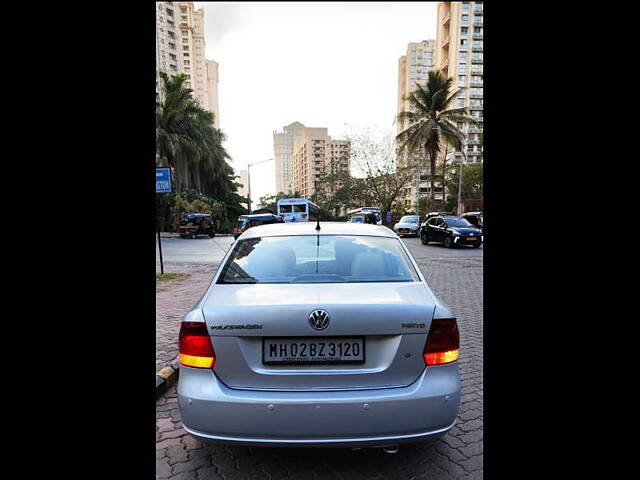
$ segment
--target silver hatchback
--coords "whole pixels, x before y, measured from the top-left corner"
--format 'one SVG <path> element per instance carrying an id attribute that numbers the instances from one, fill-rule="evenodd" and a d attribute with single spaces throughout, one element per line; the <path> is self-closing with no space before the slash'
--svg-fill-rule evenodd
<path id="1" fill-rule="evenodd" d="M 451 311 L 437 300 L 404 243 L 390 230 L 383 226 L 322 222 L 318 231 L 314 222 L 258 226 L 243 233 L 221 263 L 206 293 L 183 319 L 179 340 L 180 368 L 178 398 L 184 429 L 199 440 L 262 446 L 324 446 L 337 447 L 390 446 L 408 442 L 431 440 L 446 433 L 456 421 L 460 397 L 458 365 L 459 339 L 457 323 Z"/>

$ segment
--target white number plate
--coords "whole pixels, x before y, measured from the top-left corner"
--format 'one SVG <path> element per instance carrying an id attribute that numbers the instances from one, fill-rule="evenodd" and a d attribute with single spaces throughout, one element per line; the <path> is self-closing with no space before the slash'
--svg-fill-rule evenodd
<path id="1" fill-rule="evenodd" d="M 355 363 L 364 363 L 364 337 L 320 337 L 316 338 L 263 338 L 263 364 L 332 364 Z"/>

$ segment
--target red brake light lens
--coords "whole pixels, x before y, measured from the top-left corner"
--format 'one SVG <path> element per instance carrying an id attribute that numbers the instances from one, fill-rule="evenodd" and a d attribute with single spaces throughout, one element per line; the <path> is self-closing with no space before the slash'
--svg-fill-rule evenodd
<path id="1" fill-rule="evenodd" d="M 179 335 L 179 359 L 181 364 L 185 366 L 199 368 L 213 368 L 215 361 L 215 355 L 211 341 L 204 322 L 182 322 Z"/>
<path id="2" fill-rule="evenodd" d="M 423 357 L 426 365 L 431 366 L 454 362 L 458 359 L 459 351 L 459 334 L 456 318 L 449 318 L 447 319 L 433 319 L 431 323 L 430 329 L 423 353 Z"/>

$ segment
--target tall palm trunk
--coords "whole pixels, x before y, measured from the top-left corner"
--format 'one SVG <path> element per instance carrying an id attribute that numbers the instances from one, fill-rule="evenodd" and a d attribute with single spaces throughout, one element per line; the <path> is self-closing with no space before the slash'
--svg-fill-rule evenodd
<path id="1" fill-rule="evenodd" d="M 437 152 L 434 152 L 432 148 L 429 152 L 430 166 L 430 208 L 434 208 L 435 200 L 435 176 L 436 172 L 435 169 Z"/>

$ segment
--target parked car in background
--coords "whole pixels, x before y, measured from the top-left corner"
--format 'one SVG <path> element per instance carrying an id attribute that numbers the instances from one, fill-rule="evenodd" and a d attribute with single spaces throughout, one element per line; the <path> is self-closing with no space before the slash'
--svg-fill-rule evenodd
<path id="1" fill-rule="evenodd" d="M 363 212 L 362 213 L 350 215 L 348 216 L 347 221 L 349 223 L 360 223 L 373 224 L 377 224 L 377 219 L 373 212 Z"/>
<path id="2" fill-rule="evenodd" d="M 420 234 L 422 243 L 426 245 L 430 242 L 443 242 L 445 247 L 450 248 L 457 246 L 467 245 L 471 245 L 475 248 L 479 248 L 482 244 L 483 238 L 483 232 L 464 219 L 459 217 L 438 215 L 431 218 L 421 227 Z"/>
<path id="3" fill-rule="evenodd" d="M 378 225 L 382 225 L 382 218 L 381 209 L 376 207 L 359 207 L 361 208 L 354 209 L 347 212 L 347 222 L 351 222 L 351 218 L 355 216 L 365 216 L 365 223 L 371 223 L 369 220 L 373 217 L 374 223 Z"/>
<path id="4" fill-rule="evenodd" d="M 420 217 L 417 215 L 406 215 L 401 218 L 398 223 L 394 224 L 393 230 L 396 234 L 400 236 L 405 235 L 412 235 L 417 236 L 419 232 L 420 228 Z"/>
<path id="5" fill-rule="evenodd" d="M 277 215 L 271 214 L 256 214 L 254 215 L 242 215 L 238 217 L 237 223 L 234 229 L 234 239 L 236 239 L 243 233 L 250 228 L 261 225 L 276 223 L 284 223 L 283 218 Z"/>
<path id="6" fill-rule="evenodd" d="M 178 229 L 181 238 L 195 238 L 199 235 L 207 235 L 212 238 L 215 236 L 215 231 L 214 222 L 211 214 L 197 213 L 189 213 L 183 217 L 179 224 Z"/>
<path id="7" fill-rule="evenodd" d="M 399 444 L 432 440 L 445 434 L 455 424 L 460 400 L 460 384 L 458 367 L 459 336 L 456 318 L 435 296 L 405 244 L 388 228 L 376 225 L 354 225 L 348 222 L 320 222 L 320 231 L 312 221 L 259 226 L 243 232 L 219 268 L 205 294 L 182 320 L 179 337 L 180 372 L 177 391 L 182 423 L 186 432 L 199 440 L 252 446 L 321 447 L 384 447 L 393 452 Z"/>
<path id="8" fill-rule="evenodd" d="M 453 213 L 451 212 L 430 212 L 425 216 L 424 221 L 422 225 L 423 225 L 427 222 L 426 221 L 433 217 L 440 216 L 453 216 Z"/>
<path id="9" fill-rule="evenodd" d="M 483 213 L 479 211 L 475 212 L 471 212 L 465 213 L 460 217 L 465 219 L 468 221 L 477 228 L 483 230 Z"/>

